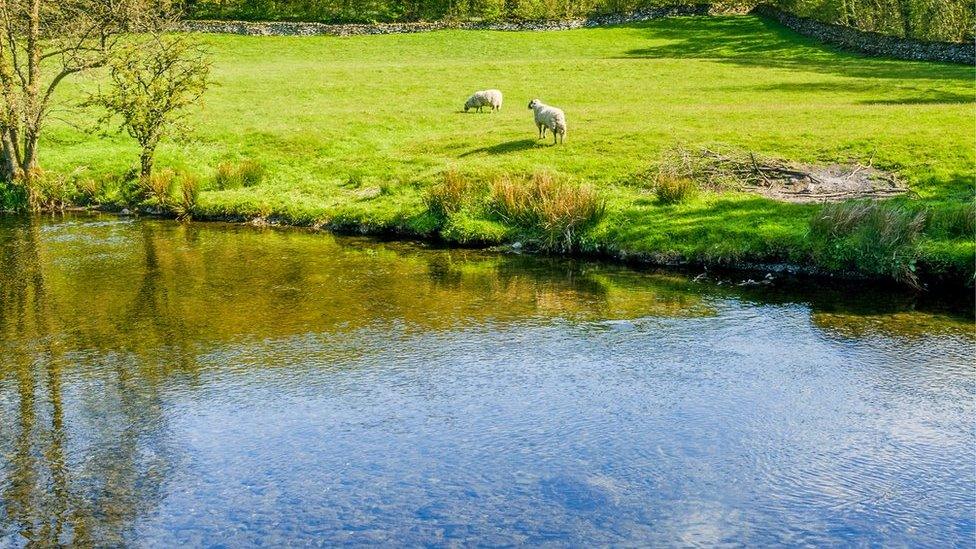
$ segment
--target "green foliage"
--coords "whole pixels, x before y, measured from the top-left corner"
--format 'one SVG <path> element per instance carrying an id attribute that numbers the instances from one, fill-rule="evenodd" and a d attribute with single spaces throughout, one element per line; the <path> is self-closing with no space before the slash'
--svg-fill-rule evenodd
<path id="1" fill-rule="evenodd" d="M 22 211 L 27 208 L 28 200 L 27 191 L 24 186 L 13 182 L 8 182 L 0 181 L 0 212 L 18 211 Z"/>
<path id="2" fill-rule="evenodd" d="M 967 0 L 775 0 L 773 4 L 787 12 L 824 21 L 895 36 L 940 41 L 972 41 L 976 22 L 976 4 Z"/>
<path id="3" fill-rule="evenodd" d="M 602 219 L 606 211 L 606 202 L 592 185 L 578 185 L 572 184 L 548 171 L 538 171 L 527 177 L 500 176 L 491 183 L 490 203 L 495 213 L 503 220 L 527 230 L 531 236 L 539 236 L 543 250 L 568 252 L 578 248 L 581 234 Z"/>
<path id="4" fill-rule="evenodd" d="M 500 19 L 527 20 L 558 19 L 630 12 L 651 7 L 697 3 L 692 0 L 391 0 L 363 0 L 355 3 L 342 0 L 199 0 L 191 3 L 189 12 L 192 17 L 206 19 L 317 21 L 334 23 L 412 21 L 451 19 L 495 20 Z M 959 0 L 768 0 L 771 4 L 794 14 L 882 33 L 930 40 L 963 41 L 972 36 L 976 14 L 973 1 Z M 716 0 L 712 7 L 742 9 L 756 5 L 758 0 Z"/>
<path id="5" fill-rule="evenodd" d="M 155 151 L 161 139 L 170 134 L 182 134 L 185 130 L 185 122 L 191 107 L 197 103 L 209 85 L 210 62 L 208 56 L 199 45 L 186 36 L 153 36 L 146 40 L 119 46 L 113 54 L 109 72 L 109 86 L 90 97 L 89 103 L 103 107 L 107 112 L 106 121 L 116 117 L 121 119 L 121 128 L 137 141 L 141 149 L 140 173 L 144 178 L 151 175 Z"/>
<path id="6" fill-rule="evenodd" d="M 193 3 L 188 12 L 192 17 L 204 19 L 286 20 L 331 22 L 329 23 L 413 21 L 448 19 L 477 19 L 484 20 L 507 19 L 551 19 L 586 16 L 598 13 L 618 13 L 656 6 L 693 3 L 688 0 L 437 0 L 362 0 L 356 3 L 341 0 L 199 0 Z"/>
<path id="7" fill-rule="evenodd" d="M 843 269 L 876 275 L 890 276 L 896 280 L 913 285 L 917 284 L 916 265 L 919 255 L 917 245 L 926 223 L 926 214 L 903 206 L 885 202 L 855 201 L 842 203 L 826 204 L 810 221 L 810 233 L 816 261 L 832 269 Z"/>
<path id="8" fill-rule="evenodd" d="M 143 176 L 140 180 L 144 196 L 156 202 L 157 205 L 163 208 L 167 208 L 171 205 L 174 186 L 177 178 L 174 170 L 170 169 L 162 169 L 154 172 L 147 176 Z"/>
<path id="9" fill-rule="evenodd" d="M 976 239 L 976 204 L 971 199 L 968 203 L 954 204 L 946 204 L 930 209 L 926 225 L 926 233 L 951 238 L 957 238 Z"/>
<path id="10" fill-rule="evenodd" d="M 79 192 L 77 183 L 79 179 L 79 172 L 67 174 L 39 169 L 35 169 L 30 178 L 25 178 L 23 182 L 26 186 L 28 201 L 28 208 L 32 210 L 61 211 L 78 202 Z"/>

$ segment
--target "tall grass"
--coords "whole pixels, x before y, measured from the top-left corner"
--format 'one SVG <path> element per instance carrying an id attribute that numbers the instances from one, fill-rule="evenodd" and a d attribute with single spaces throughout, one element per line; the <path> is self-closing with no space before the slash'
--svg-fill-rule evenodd
<path id="1" fill-rule="evenodd" d="M 491 183 L 490 204 L 496 214 L 507 222 L 521 227 L 539 238 L 543 249 L 568 253 L 578 246 L 581 233 L 587 228 L 595 224 L 605 215 L 606 203 L 593 186 L 571 184 L 550 172 L 542 171 L 527 177 L 500 176 Z"/>
<path id="2" fill-rule="evenodd" d="M 673 176 L 662 173 L 657 176 L 655 183 L 655 191 L 658 201 L 665 204 L 675 204 L 688 201 L 698 195 L 698 187 L 694 180 L 688 177 L 678 176 Z"/>
<path id="3" fill-rule="evenodd" d="M 260 164 L 251 160 L 245 160 L 237 163 L 227 162 L 220 163 L 217 167 L 213 180 L 213 187 L 218 190 L 231 189 L 254 186 L 260 183 L 263 179 L 265 175 L 265 168 Z"/>
<path id="4" fill-rule="evenodd" d="M 463 208 L 471 199 L 475 185 L 467 176 L 451 168 L 444 173 L 439 182 L 429 188 L 424 196 L 424 201 L 428 211 L 439 217 L 445 218 Z"/>
<path id="5" fill-rule="evenodd" d="M 176 200 L 171 208 L 179 220 L 188 220 L 192 217 L 193 211 L 196 206 L 201 188 L 201 184 L 198 178 L 192 174 L 182 174 L 178 179 Z"/>
<path id="6" fill-rule="evenodd" d="M 827 204 L 810 221 L 810 234 L 815 261 L 828 268 L 854 270 L 870 275 L 889 276 L 900 282 L 917 287 L 916 264 L 919 253 L 917 243 L 925 228 L 927 216 L 923 211 L 914 211 L 903 206 L 884 202 L 859 201 Z"/>
<path id="7" fill-rule="evenodd" d="M 948 204 L 929 211 L 926 226 L 926 234 L 939 235 L 951 238 L 976 238 L 976 204 L 971 199 L 968 203 L 958 204 Z"/>
<path id="8" fill-rule="evenodd" d="M 140 180 L 140 183 L 144 193 L 148 198 L 155 200 L 158 206 L 162 208 L 167 208 L 171 202 L 172 192 L 176 179 L 176 174 L 174 170 L 168 169 L 157 170 Z"/>

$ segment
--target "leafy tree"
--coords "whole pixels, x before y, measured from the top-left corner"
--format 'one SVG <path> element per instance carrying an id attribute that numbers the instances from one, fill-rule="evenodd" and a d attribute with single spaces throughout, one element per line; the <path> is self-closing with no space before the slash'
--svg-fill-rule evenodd
<path id="1" fill-rule="evenodd" d="M 170 134 L 180 134 L 186 130 L 186 119 L 209 85 L 211 64 L 209 55 L 199 44 L 183 35 L 157 35 L 144 42 L 134 42 L 118 48 L 109 65 L 109 85 L 91 98 L 90 102 L 104 107 L 108 112 L 107 119 L 121 118 L 121 128 L 137 141 L 140 147 L 140 176 L 145 179 L 152 175 L 155 152 L 160 140 Z"/>
<path id="2" fill-rule="evenodd" d="M 38 169 L 38 144 L 57 89 L 66 78 L 105 65 L 125 34 L 155 29 L 164 25 L 170 12 L 168 0 L 0 0 L 0 125 L 0 179 L 8 181 L 21 180 L 26 188 L 30 205 L 36 209 L 38 200 L 32 181 Z"/>

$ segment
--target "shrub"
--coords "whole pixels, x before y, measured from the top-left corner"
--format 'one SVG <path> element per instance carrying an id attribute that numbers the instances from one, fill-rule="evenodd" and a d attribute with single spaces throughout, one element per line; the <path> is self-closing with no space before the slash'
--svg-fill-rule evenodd
<path id="1" fill-rule="evenodd" d="M 7 211 L 21 211 L 27 207 L 28 199 L 26 189 L 21 185 L 14 183 L 0 181 L 0 212 Z"/>
<path id="2" fill-rule="evenodd" d="M 99 196 L 103 189 L 103 185 L 98 179 L 91 177 L 79 177 L 75 182 L 78 195 L 78 199 L 86 204 L 93 204 L 98 202 Z"/>
<path id="3" fill-rule="evenodd" d="M 654 184 L 656 196 L 661 203 L 668 204 L 675 204 L 685 202 L 697 196 L 699 190 L 695 181 L 688 177 L 678 176 L 674 176 L 663 173 L 659 173 Z"/>
<path id="4" fill-rule="evenodd" d="M 245 160 L 238 163 L 225 162 L 221 163 L 217 166 L 216 172 L 213 180 L 214 188 L 221 190 L 255 186 L 261 182 L 265 174 L 265 170 L 263 166 L 256 162 L 251 160 Z"/>
<path id="5" fill-rule="evenodd" d="M 819 263 L 832 268 L 848 269 L 871 275 L 887 275 L 898 281 L 914 286 L 918 284 L 915 269 L 918 253 L 917 242 L 925 226 L 926 214 L 897 205 L 883 202 L 860 201 L 826 204 L 810 221 L 810 235 L 814 250 L 814 259 Z"/>
<path id="6" fill-rule="evenodd" d="M 32 173 L 30 177 L 23 180 L 26 187 L 27 207 L 33 211 L 43 210 L 56 211 L 62 211 L 71 204 L 77 192 L 74 177 L 47 171 L 37 168 Z"/>
<path id="7" fill-rule="evenodd" d="M 428 211 L 437 216 L 445 218 L 463 208 L 470 199 L 474 186 L 468 177 L 453 169 L 445 171 L 440 182 L 430 187 L 423 198 Z"/>
<path id="8" fill-rule="evenodd" d="M 505 176 L 494 179 L 491 188 L 490 202 L 496 214 L 505 220 L 538 235 L 542 241 L 542 247 L 548 250 L 566 252 L 573 250 L 578 244 L 580 235 L 584 230 L 599 221 L 605 213 L 605 202 L 591 185 L 574 185 L 562 180 L 551 172 L 535 172 L 529 178 Z"/>

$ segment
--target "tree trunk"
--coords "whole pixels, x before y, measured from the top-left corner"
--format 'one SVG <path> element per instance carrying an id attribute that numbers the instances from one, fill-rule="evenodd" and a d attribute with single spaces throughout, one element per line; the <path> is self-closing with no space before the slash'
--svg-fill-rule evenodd
<path id="1" fill-rule="evenodd" d="M 0 149 L 0 181 L 5 181 L 9 183 L 13 182 L 16 178 L 18 169 L 17 155 L 15 149 L 15 143 L 11 137 L 10 132 L 2 132 L 2 149 Z"/>
<path id="2" fill-rule="evenodd" d="M 906 38 L 912 38 L 914 33 L 913 31 L 911 17 L 911 7 L 910 0 L 898 0 L 897 4 L 899 9 L 905 39 Z"/>
<path id="3" fill-rule="evenodd" d="M 35 130 L 29 130 L 25 137 L 23 157 L 21 161 L 21 169 L 25 177 L 30 178 L 34 173 L 38 167 L 38 152 L 39 131 Z"/>
<path id="4" fill-rule="evenodd" d="M 144 147 L 140 155 L 140 175 L 142 179 L 149 178 L 152 174 L 154 162 L 154 151 L 155 147 Z"/>

